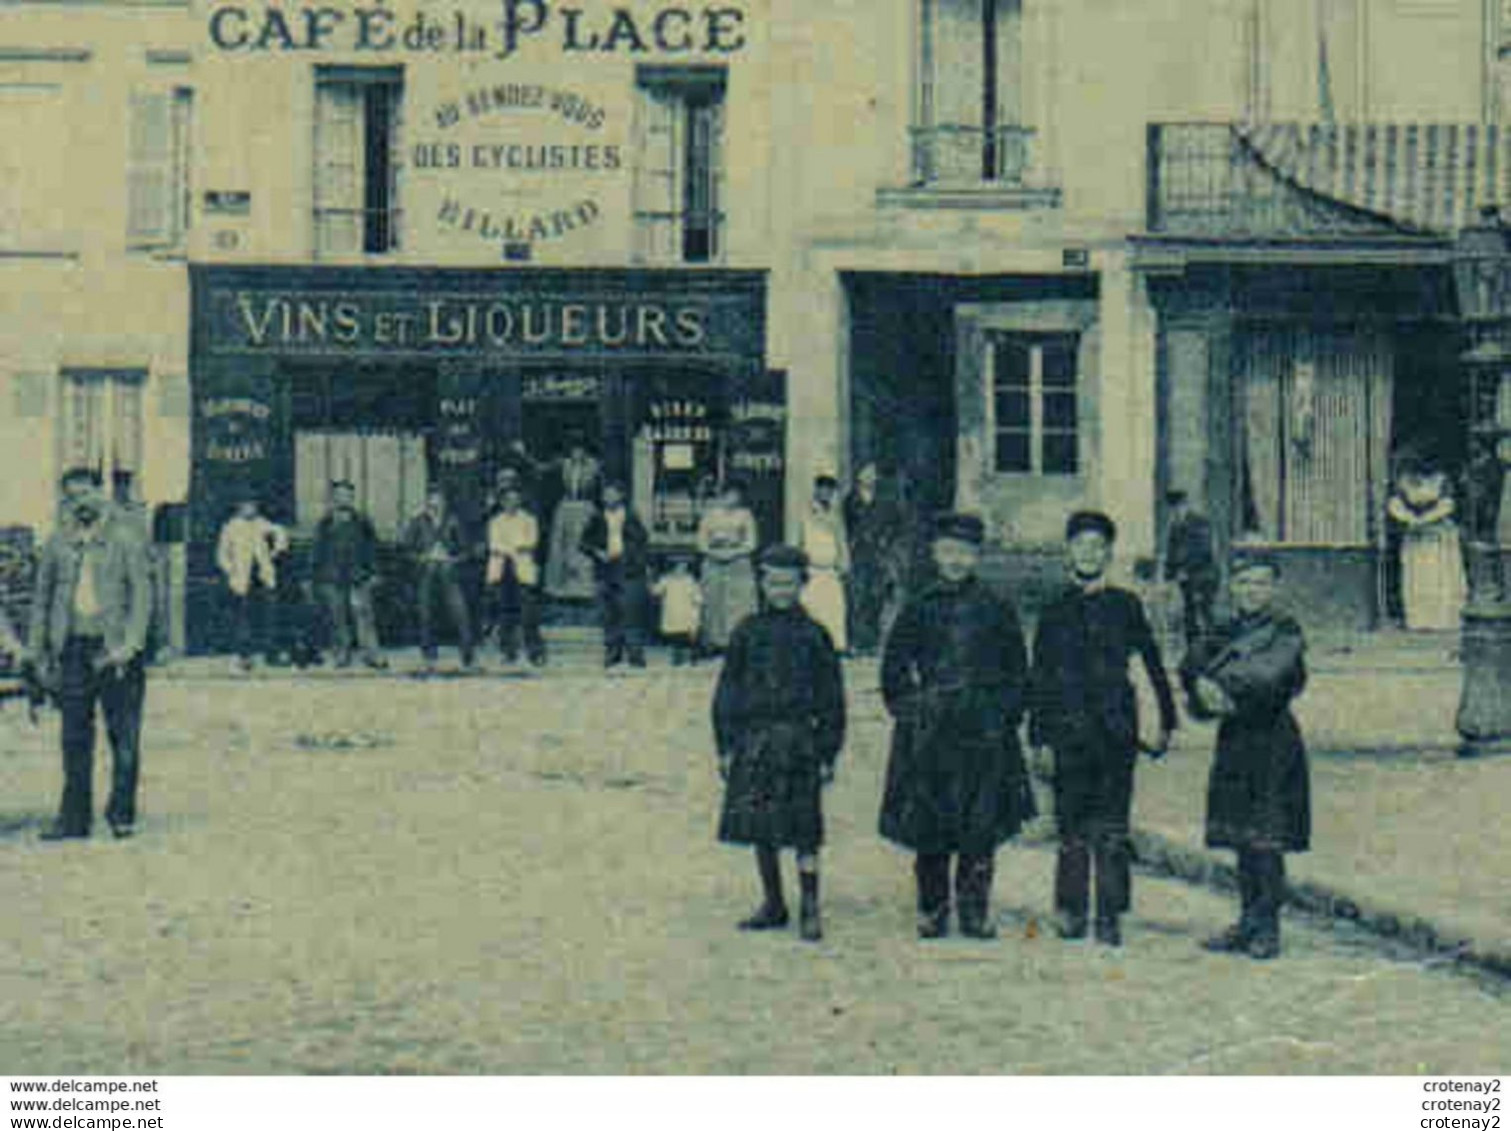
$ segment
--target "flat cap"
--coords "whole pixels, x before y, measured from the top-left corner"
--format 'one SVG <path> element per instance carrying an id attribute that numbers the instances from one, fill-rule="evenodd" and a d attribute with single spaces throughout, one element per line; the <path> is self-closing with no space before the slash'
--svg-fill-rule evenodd
<path id="1" fill-rule="evenodd" d="M 777 570 L 804 570 L 807 566 L 807 557 L 802 550 L 792 545 L 779 543 L 768 547 L 759 555 L 759 564 L 762 569 Z"/>
<path id="2" fill-rule="evenodd" d="M 1230 576 L 1236 577 L 1243 573 L 1261 569 L 1270 571 L 1277 578 L 1282 574 L 1280 559 L 1274 554 L 1259 547 L 1236 547 L 1229 559 Z"/>
<path id="3" fill-rule="evenodd" d="M 932 536 L 935 539 L 952 539 L 980 546 L 984 542 L 985 528 L 982 519 L 978 515 L 953 512 L 945 512 L 935 517 Z"/>
<path id="4" fill-rule="evenodd" d="M 1090 510 L 1080 510 L 1071 514 L 1066 522 L 1065 535 L 1067 540 L 1073 539 L 1083 532 L 1092 531 L 1098 533 L 1110 543 L 1116 540 L 1117 528 L 1112 519 L 1103 512 Z"/>

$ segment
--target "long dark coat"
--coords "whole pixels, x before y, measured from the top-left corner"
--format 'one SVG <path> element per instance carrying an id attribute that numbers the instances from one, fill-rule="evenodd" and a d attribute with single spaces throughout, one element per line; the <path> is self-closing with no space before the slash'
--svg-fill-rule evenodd
<path id="1" fill-rule="evenodd" d="M 842 670 L 828 634 L 799 607 L 786 610 L 767 610 L 744 619 L 731 637 L 713 702 L 713 721 L 719 753 L 730 761 L 717 838 L 724 842 L 815 849 L 823 842 L 821 792 L 824 769 L 833 767 L 843 743 L 846 720 Z"/>
<path id="2" fill-rule="evenodd" d="M 882 667 L 883 696 L 895 723 L 879 825 L 882 837 L 920 853 L 989 854 L 1018 831 L 1036 812 L 1017 732 L 1021 720 L 1026 672 L 1024 641 L 1015 610 L 975 578 L 954 586 L 940 581 L 904 606 L 887 640 Z"/>
<path id="3" fill-rule="evenodd" d="M 1169 680 L 1141 602 L 1130 592 L 1109 585 L 1088 591 L 1069 585 L 1042 613 L 1035 637 L 1030 699 L 1030 741 L 1054 749 L 1056 814 L 1062 833 L 1127 833 L 1138 740 L 1137 700 L 1127 670 L 1134 655 L 1145 665 L 1158 701 L 1163 730 L 1174 730 L 1178 721 Z"/>
<path id="4" fill-rule="evenodd" d="M 1181 674 L 1195 717 L 1210 717 L 1194 695 L 1196 678 L 1203 675 L 1217 683 L 1234 703 L 1234 710 L 1220 724 L 1208 791 L 1206 842 L 1209 847 L 1277 849 L 1283 851 L 1304 851 L 1309 847 L 1310 825 L 1309 773 L 1303 740 L 1289 704 L 1305 687 L 1304 638 L 1298 623 L 1283 614 L 1269 613 L 1224 624 L 1195 648 L 1182 665 Z"/>

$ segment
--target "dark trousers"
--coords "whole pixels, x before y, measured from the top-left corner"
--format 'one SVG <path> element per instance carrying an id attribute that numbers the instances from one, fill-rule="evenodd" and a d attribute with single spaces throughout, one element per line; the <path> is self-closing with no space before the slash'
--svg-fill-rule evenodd
<path id="1" fill-rule="evenodd" d="M 1285 873 L 1283 855 L 1278 851 L 1258 849 L 1241 849 L 1238 853 L 1238 878 L 1242 911 L 1239 929 L 1252 938 L 1277 939 L 1279 934 L 1279 914 L 1284 895 Z"/>
<path id="2" fill-rule="evenodd" d="M 1062 834 L 1058 851 L 1055 881 L 1055 902 L 1057 909 L 1076 919 L 1084 920 L 1087 916 L 1094 861 L 1096 894 L 1096 915 L 1100 920 L 1114 919 L 1127 912 L 1131 904 L 1131 873 L 1129 843 L 1126 834 L 1100 831 L 1092 835 Z"/>
<path id="3" fill-rule="evenodd" d="M 520 635 L 522 631 L 525 649 L 531 660 L 538 662 L 545 658 L 545 649 L 540 629 L 540 592 L 538 586 L 523 585 L 518 580 L 510 562 L 503 578 L 496 584 L 494 597 L 500 649 L 505 659 L 512 660 L 518 655 Z"/>
<path id="4" fill-rule="evenodd" d="M 963 925 L 979 924 L 985 921 L 994 871 L 994 855 L 959 854 L 955 858 L 955 899 Z M 918 911 L 921 918 L 942 924 L 948 915 L 950 906 L 950 854 L 919 853 L 915 859 L 915 875 L 917 883 Z"/>
<path id="5" fill-rule="evenodd" d="M 459 647 L 464 663 L 471 663 L 475 650 L 472 620 L 455 566 L 450 564 L 436 564 L 421 566 L 417 588 L 419 627 L 422 653 L 427 660 L 435 660 L 437 653 L 434 612 L 438 601 L 443 602 L 457 632 Z"/>
<path id="6" fill-rule="evenodd" d="M 683 666 L 695 661 L 696 655 L 694 636 L 691 632 L 668 633 L 665 637 L 671 648 L 673 665 Z"/>
<path id="7" fill-rule="evenodd" d="M 277 650 L 272 630 L 275 611 L 272 605 L 272 594 L 264 587 L 253 582 L 244 595 L 232 594 L 234 614 L 234 645 L 237 655 L 248 661 L 261 646 L 270 660 Z"/>
<path id="8" fill-rule="evenodd" d="M 70 833 L 87 833 L 93 820 L 93 763 L 96 703 L 101 707 L 112 752 L 112 787 L 106 810 L 107 820 L 116 825 L 135 822 L 139 761 L 139 744 L 145 688 L 145 663 L 140 655 L 122 669 L 102 669 L 99 664 L 105 653 L 103 642 L 95 637 L 69 637 L 61 655 L 61 680 L 62 750 L 65 785 L 58 820 Z"/>
<path id="9" fill-rule="evenodd" d="M 627 653 L 633 658 L 643 658 L 646 590 L 643 580 L 629 575 L 622 562 L 609 562 L 600 565 L 597 579 L 598 595 L 602 618 L 605 650 L 611 658 L 621 658 Z"/>
<path id="10" fill-rule="evenodd" d="M 1055 902 L 1057 909 L 1078 920 L 1087 916 L 1094 868 L 1097 918 L 1112 919 L 1124 914 L 1131 906 L 1131 887 L 1129 830 L 1135 759 L 1132 751 L 1115 748 L 1110 742 L 1092 741 L 1066 744 L 1056 747 L 1055 802 L 1060 842 L 1055 877 Z"/>
<path id="11" fill-rule="evenodd" d="M 373 582 L 356 583 L 331 582 L 321 585 L 323 598 L 331 619 L 332 644 L 341 662 L 349 660 L 354 643 L 369 661 L 377 658 L 379 646 L 372 597 Z"/>

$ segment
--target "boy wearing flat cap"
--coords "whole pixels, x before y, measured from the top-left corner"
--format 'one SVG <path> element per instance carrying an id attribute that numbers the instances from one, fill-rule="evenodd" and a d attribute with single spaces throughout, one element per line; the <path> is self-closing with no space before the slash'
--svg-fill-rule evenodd
<path id="1" fill-rule="evenodd" d="M 987 940 L 997 933 L 988 913 L 996 850 L 1035 814 L 1034 803 L 1018 737 L 1026 680 L 1024 641 L 1014 607 L 991 592 L 977 576 L 984 530 L 979 517 L 950 513 L 936 520 L 931 547 L 938 580 L 904 606 L 886 642 L 882 665 L 882 691 L 894 727 L 879 826 L 883 837 L 914 852 L 919 937 L 934 940 L 949 933 L 950 857 L 955 856 L 954 891 L 962 935 Z"/>
<path id="2" fill-rule="evenodd" d="M 1231 563 L 1231 592 L 1236 615 L 1193 649 L 1181 666 L 1181 678 L 1193 717 L 1220 720 L 1208 791 L 1206 845 L 1236 850 L 1241 908 L 1239 921 L 1203 944 L 1214 952 L 1246 953 L 1256 959 L 1273 959 L 1280 951 L 1279 912 L 1284 892 L 1283 853 L 1305 851 L 1309 845 L 1310 817 L 1308 770 L 1304 742 L 1289 705 L 1305 687 L 1304 638 L 1298 623 L 1272 607 L 1280 569 L 1276 560 L 1260 554 L 1239 554 Z"/>
<path id="3" fill-rule="evenodd" d="M 818 892 L 818 852 L 823 839 L 822 787 L 831 781 L 845 733 L 844 677 L 828 632 L 807 615 L 799 602 L 807 564 L 801 551 L 789 546 L 773 546 L 760 556 L 760 581 L 765 608 L 740 622 L 730 640 L 712 706 L 720 772 L 726 787 L 718 834 L 719 841 L 754 846 L 764 899 L 755 912 L 739 924 L 742 931 L 784 928 L 790 920 L 780 873 L 779 850 L 795 848 L 801 889 L 800 934 L 807 942 L 822 938 Z"/>
<path id="4" fill-rule="evenodd" d="M 1120 919 L 1131 903 L 1129 828 L 1134 769 L 1139 746 L 1136 698 L 1129 676 L 1129 663 L 1135 653 L 1145 666 L 1160 707 L 1160 737 L 1148 753 L 1160 758 L 1177 723 L 1174 702 L 1164 665 L 1141 602 L 1133 593 L 1108 585 L 1105 577 L 1117 531 L 1111 519 L 1101 512 L 1083 511 L 1071 515 L 1066 528 L 1070 582 L 1043 611 L 1034 642 L 1030 698 L 1030 742 L 1037 748 L 1048 746 L 1054 752 L 1054 795 L 1060 843 L 1055 880 L 1055 900 L 1061 938 L 1080 939 L 1086 937 L 1093 861 L 1096 887 L 1096 939 L 1110 946 L 1121 945 Z"/>

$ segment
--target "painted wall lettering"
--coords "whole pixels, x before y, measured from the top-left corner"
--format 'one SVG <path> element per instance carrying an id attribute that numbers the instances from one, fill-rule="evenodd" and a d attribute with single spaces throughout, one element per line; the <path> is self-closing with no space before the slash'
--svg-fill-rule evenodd
<path id="1" fill-rule="evenodd" d="M 217 5 L 210 10 L 206 28 L 211 45 L 226 53 L 333 51 L 488 54 L 505 59 L 534 42 L 568 53 L 662 56 L 694 53 L 732 55 L 746 48 L 748 34 L 746 10 L 732 5 L 693 7 L 670 5 L 643 10 L 622 6 L 596 12 L 547 0 L 502 0 L 502 19 L 486 21 L 463 9 L 417 13 L 407 17 L 379 2 L 344 8 L 331 6 Z"/>

